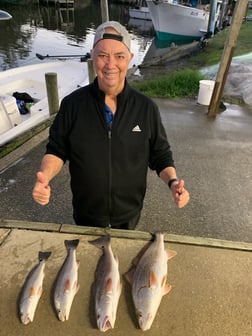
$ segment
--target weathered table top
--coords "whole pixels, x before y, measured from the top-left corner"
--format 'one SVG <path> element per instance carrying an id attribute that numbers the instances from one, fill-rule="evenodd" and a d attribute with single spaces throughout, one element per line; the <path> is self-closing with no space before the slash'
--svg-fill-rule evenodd
<path id="1" fill-rule="evenodd" d="M 0 303 L 1 329 L 4 336 L 84 335 L 92 336 L 101 333 L 96 327 L 95 318 L 92 314 L 91 287 L 97 262 L 101 254 L 100 250 L 87 242 L 97 237 L 99 230 L 85 234 L 79 229 L 73 226 L 67 233 L 53 231 L 49 232 L 41 230 L 35 224 L 35 230 L 27 230 L 23 228 L 0 228 L 0 258 L 1 262 Z M 169 261 L 168 281 L 172 286 L 171 292 L 163 298 L 152 327 L 146 334 L 156 336 L 210 336 L 252 335 L 252 256 L 248 243 L 246 250 L 236 249 L 235 242 L 233 249 L 220 246 L 206 246 L 185 243 L 186 237 L 181 237 L 181 241 L 165 242 L 166 246 L 177 251 L 178 255 Z M 80 288 L 73 302 L 69 321 L 61 322 L 57 319 L 52 302 L 52 287 L 59 269 L 66 255 L 64 239 L 77 239 L 81 240 L 77 249 L 77 258 L 80 262 L 79 273 L 79 280 Z M 38 261 L 38 251 L 51 251 L 53 255 L 47 260 L 43 292 L 36 311 L 34 321 L 26 326 L 21 323 L 18 315 L 17 302 L 20 291 L 27 275 L 31 269 Z M 123 275 L 129 268 L 132 260 L 150 237 L 147 233 L 122 231 L 120 238 L 120 232 L 111 230 L 112 236 L 111 240 L 113 252 L 118 256 L 120 272 Z M 106 334 L 121 336 L 128 335 L 133 336 L 142 333 L 137 324 L 131 294 L 131 288 L 122 275 L 123 288 L 119 303 L 115 328 Z M 170 235 L 165 235 L 168 240 Z"/>

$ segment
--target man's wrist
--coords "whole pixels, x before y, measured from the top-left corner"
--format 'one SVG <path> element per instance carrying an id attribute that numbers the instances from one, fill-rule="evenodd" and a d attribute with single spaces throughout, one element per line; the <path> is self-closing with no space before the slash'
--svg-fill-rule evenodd
<path id="1" fill-rule="evenodd" d="M 168 185 L 168 186 L 170 190 L 174 182 L 178 182 L 180 180 L 177 178 L 173 178 L 169 180 Z"/>

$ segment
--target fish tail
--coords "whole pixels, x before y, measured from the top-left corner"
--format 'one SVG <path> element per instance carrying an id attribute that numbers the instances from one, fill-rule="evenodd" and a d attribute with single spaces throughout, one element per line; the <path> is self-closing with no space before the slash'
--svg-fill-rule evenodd
<path id="1" fill-rule="evenodd" d="M 158 231 L 149 231 L 149 232 L 151 236 L 150 241 L 152 241 L 152 242 L 156 240 L 161 237 L 162 238 L 163 238 L 166 232 L 165 230 L 160 230 Z"/>
<path id="2" fill-rule="evenodd" d="M 74 239 L 76 240 L 65 240 L 64 242 L 67 249 L 74 248 L 72 249 L 76 249 L 79 243 L 79 239 Z"/>
<path id="3" fill-rule="evenodd" d="M 51 256 L 51 251 L 45 251 L 47 252 L 39 251 L 38 257 L 39 259 L 39 261 L 46 260 Z"/>
<path id="4" fill-rule="evenodd" d="M 105 249 L 103 248 L 109 244 L 111 240 L 111 236 L 109 234 L 105 236 L 102 236 L 94 240 L 90 241 L 87 241 L 91 244 L 101 249 Z"/>

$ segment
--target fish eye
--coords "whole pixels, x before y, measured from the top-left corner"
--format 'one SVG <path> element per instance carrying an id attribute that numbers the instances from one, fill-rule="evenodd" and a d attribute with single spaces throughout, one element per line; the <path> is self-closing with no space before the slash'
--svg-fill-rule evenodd
<path id="1" fill-rule="evenodd" d="M 142 318 L 142 312 L 140 311 L 137 312 L 137 317 L 140 318 Z"/>

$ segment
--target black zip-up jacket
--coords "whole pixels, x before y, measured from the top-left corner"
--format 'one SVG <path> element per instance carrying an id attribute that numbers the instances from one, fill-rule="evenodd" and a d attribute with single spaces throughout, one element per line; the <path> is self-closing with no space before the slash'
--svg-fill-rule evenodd
<path id="1" fill-rule="evenodd" d="M 105 95 L 98 87 L 97 79 L 92 83 L 75 91 L 63 99 L 58 113 L 50 129 L 50 135 L 46 153 L 55 155 L 64 161 L 69 160 L 69 165 L 73 198 L 74 217 L 80 220 L 91 222 L 98 226 L 112 226 L 126 222 L 141 212 L 146 189 L 146 179 L 148 166 L 159 174 L 165 167 L 174 166 L 172 154 L 160 116 L 157 105 L 150 99 L 130 87 L 125 80 L 125 88 L 117 97 L 117 109 L 115 113 L 111 130 L 109 130 L 105 119 Z"/>

